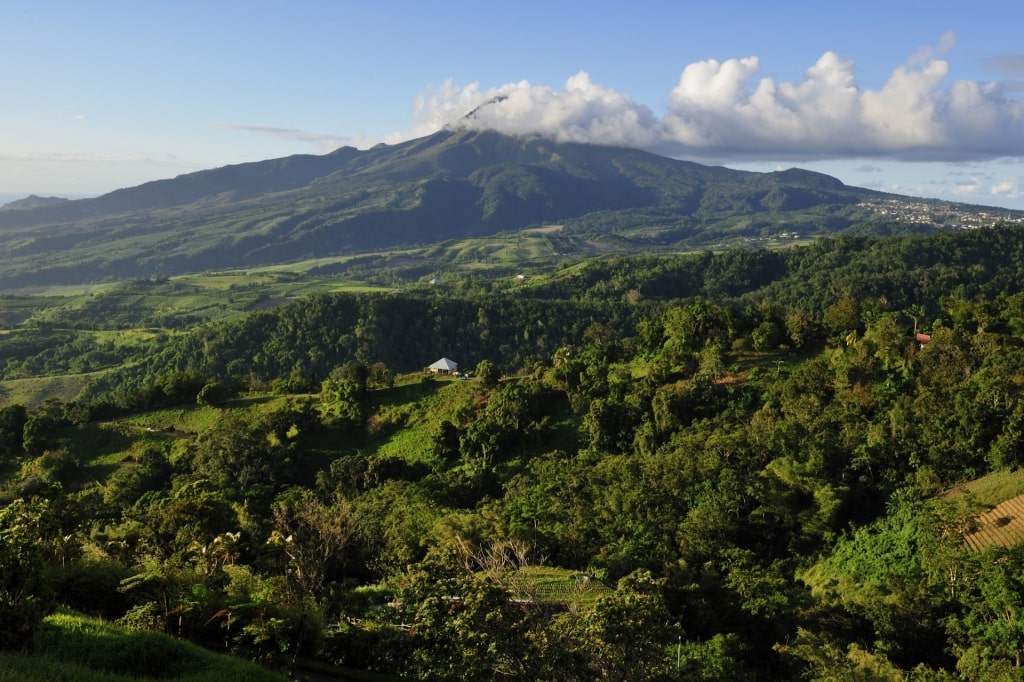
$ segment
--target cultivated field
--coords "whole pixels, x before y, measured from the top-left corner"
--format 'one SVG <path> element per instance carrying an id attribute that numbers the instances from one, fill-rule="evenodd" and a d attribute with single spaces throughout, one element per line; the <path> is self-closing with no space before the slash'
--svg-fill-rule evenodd
<path id="1" fill-rule="evenodd" d="M 994 509 L 980 515 L 977 519 L 977 528 L 965 534 L 965 540 L 972 549 L 980 550 L 993 545 L 1008 547 L 1017 543 L 1024 539 L 1024 495 L 1019 495 L 997 505 Z"/>

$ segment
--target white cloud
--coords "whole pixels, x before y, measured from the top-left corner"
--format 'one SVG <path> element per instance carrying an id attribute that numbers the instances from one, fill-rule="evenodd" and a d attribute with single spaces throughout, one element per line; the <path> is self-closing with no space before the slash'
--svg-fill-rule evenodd
<path id="1" fill-rule="evenodd" d="M 492 128 L 511 134 L 540 134 L 560 141 L 593 142 L 602 144 L 641 147 L 651 147 L 659 144 L 658 121 L 649 108 L 635 103 L 626 95 L 593 83 L 586 72 L 580 72 L 567 80 L 563 90 L 557 91 L 524 81 L 481 92 L 477 83 L 459 89 L 448 80 L 431 97 L 421 97 L 417 102 L 417 123 L 409 133 L 392 136 L 392 141 L 428 134 L 448 125 L 459 123 L 478 128 Z"/>
<path id="2" fill-rule="evenodd" d="M 718 161 L 815 160 L 851 157 L 926 161 L 949 161 L 1024 156 L 1024 104 L 1012 98 L 1012 82 L 983 82 L 967 80 L 946 83 L 950 64 L 940 57 L 954 45 L 952 33 L 942 36 L 937 46 L 923 48 L 892 71 L 886 83 L 874 90 L 858 84 L 854 62 L 827 51 L 805 73 L 802 81 L 788 82 L 761 75 L 762 66 L 757 56 L 719 61 L 711 59 L 687 65 L 667 97 L 667 112 L 660 117 L 627 95 L 593 82 L 589 74 L 581 71 L 568 79 L 560 91 L 522 81 L 484 90 L 476 83 L 461 88 L 448 81 L 417 100 L 415 126 L 388 138 L 389 143 L 416 137 L 453 125 L 495 129 L 512 134 L 539 134 L 559 140 L 642 147 L 663 154 Z M 1005 69 L 1018 61 L 1004 57 L 998 64 Z"/>
<path id="3" fill-rule="evenodd" d="M 948 53 L 956 44 L 955 32 L 948 31 L 941 36 L 937 45 L 933 46 L 922 46 L 908 60 L 908 65 L 912 65 L 917 66 L 925 64 L 936 57 Z"/>
<path id="4" fill-rule="evenodd" d="M 1016 198 L 1020 196 L 1019 183 L 1014 180 L 1002 180 L 991 187 L 990 192 L 993 196 L 1005 198 Z"/>
<path id="5" fill-rule="evenodd" d="M 952 193 L 958 196 L 972 195 L 978 192 L 982 184 L 980 180 L 972 176 L 971 178 L 957 182 Z"/>

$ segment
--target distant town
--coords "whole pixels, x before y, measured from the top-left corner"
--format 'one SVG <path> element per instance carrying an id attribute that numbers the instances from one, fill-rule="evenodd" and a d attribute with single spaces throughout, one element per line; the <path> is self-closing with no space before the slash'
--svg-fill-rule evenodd
<path id="1" fill-rule="evenodd" d="M 996 224 L 1017 225 L 1024 225 L 1024 212 L 1014 211 L 1006 209 L 988 208 L 936 201 L 910 200 L 903 198 L 891 198 L 859 202 L 858 206 L 874 211 L 881 215 L 908 223 L 941 225 L 961 229 L 972 229 L 991 226 Z"/>

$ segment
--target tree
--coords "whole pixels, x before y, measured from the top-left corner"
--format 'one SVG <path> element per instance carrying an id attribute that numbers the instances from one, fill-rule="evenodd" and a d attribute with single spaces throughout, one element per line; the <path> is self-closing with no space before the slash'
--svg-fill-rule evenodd
<path id="1" fill-rule="evenodd" d="M 305 419 L 304 414 L 288 409 L 264 415 L 256 424 L 250 424 L 240 416 L 230 413 L 218 422 L 214 430 L 204 435 L 196 442 L 192 462 L 195 473 L 208 479 L 218 488 L 237 499 L 256 500 L 268 504 L 279 488 L 287 482 L 294 469 L 291 458 L 296 449 L 301 430 L 296 425 Z"/>
<path id="2" fill-rule="evenodd" d="M 303 488 L 291 488 L 280 494 L 273 503 L 271 512 L 274 529 L 267 543 L 270 549 L 279 551 L 286 557 L 285 568 L 290 606 L 299 616 L 294 631 L 294 639 L 290 647 L 293 669 L 304 642 L 308 638 L 309 622 L 312 618 L 319 631 L 323 616 L 323 589 L 331 562 L 340 562 L 342 550 L 347 546 L 352 531 L 353 517 L 350 503 L 337 493 L 325 504 L 310 490 Z"/>
<path id="3" fill-rule="evenodd" d="M 59 423 L 54 419 L 45 415 L 29 417 L 24 423 L 23 430 L 22 448 L 25 453 L 34 457 L 42 455 L 45 450 L 56 444 L 55 432 Z"/>
<path id="4" fill-rule="evenodd" d="M 32 480 L 48 483 L 59 483 L 63 485 L 68 485 L 76 478 L 80 470 L 80 462 L 78 457 L 67 448 L 48 449 L 23 468 L 23 482 L 31 485 Z"/>
<path id="5" fill-rule="evenodd" d="M 0 461 L 23 454 L 24 426 L 28 418 L 27 410 L 24 405 L 15 404 L 0 408 Z"/>
<path id="6" fill-rule="evenodd" d="M 381 388 L 390 388 L 394 386 L 395 374 L 384 362 L 376 362 L 369 367 L 369 384 Z"/>
<path id="7" fill-rule="evenodd" d="M 659 583 L 647 571 L 637 571 L 621 579 L 613 596 L 601 598 L 585 621 L 589 642 L 585 644 L 597 674 L 601 679 L 623 681 L 661 679 L 669 677 L 675 665 L 669 647 L 678 640 L 679 631 L 672 624 Z"/>
<path id="8" fill-rule="evenodd" d="M 223 382 L 217 381 L 213 381 L 205 384 L 200 390 L 197 395 L 197 401 L 199 405 L 204 405 L 215 406 L 221 404 L 230 396 L 230 392 L 228 388 Z"/>
<path id="9" fill-rule="evenodd" d="M 239 526 L 238 514 L 231 506 L 228 499 L 229 492 L 206 480 L 176 482 L 171 493 L 153 492 L 145 493 L 131 506 L 124 510 L 125 519 L 134 522 L 141 531 L 139 553 L 149 554 L 159 560 L 180 559 L 191 552 L 194 546 L 205 547 L 215 536 Z"/>
<path id="10" fill-rule="evenodd" d="M 448 420 L 442 420 L 434 429 L 431 434 L 431 445 L 430 452 L 438 468 L 448 467 L 459 454 L 459 446 L 460 434 L 457 426 Z"/>
<path id="11" fill-rule="evenodd" d="M 698 366 L 695 378 L 700 381 L 705 381 L 709 383 L 713 383 L 722 377 L 725 372 L 725 359 L 721 344 L 717 342 L 709 342 L 698 354 Z"/>
<path id="12" fill-rule="evenodd" d="M 804 349 L 814 337 L 816 332 L 814 319 L 807 311 L 801 308 L 794 308 L 787 313 L 785 320 L 786 335 L 795 349 Z"/>
<path id="13" fill-rule="evenodd" d="M 500 371 L 495 363 L 487 359 L 479 361 L 475 369 L 475 375 L 480 378 L 484 385 L 489 388 L 497 387 L 501 375 Z"/>
<path id="14" fill-rule="evenodd" d="M 511 595 L 500 583 L 466 568 L 464 553 L 453 545 L 435 550 L 409 574 L 401 599 L 411 612 L 411 633 L 414 649 L 407 663 L 407 674 L 414 679 L 444 682 L 463 680 L 467 682 L 495 679 L 535 679 L 529 666 L 537 654 L 530 651 L 530 640 L 527 635 L 527 612 L 511 601 Z"/>
<path id="15" fill-rule="evenodd" d="M 310 490 L 303 488 L 291 488 L 278 495 L 274 502 L 271 511 L 274 532 L 269 543 L 273 547 L 279 549 L 287 558 L 288 576 L 303 594 L 319 597 L 331 562 L 340 562 L 342 550 L 346 547 L 352 531 L 352 507 L 345 498 L 336 494 L 326 503 L 322 501 Z"/>
<path id="16" fill-rule="evenodd" d="M 962 590 L 959 596 L 963 609 L 962 615 L 951 619 L 949 627 L 956 640 L 956 651 L 960 658 L 958 668 L 971 679 L 996 679 L 995 671 L 1012 666 L 1018 679 L 1020 670 L 1024 664 L 1024 546 L 1017 545 L 1011 548 L 993 547 L 976 557 L 969 580 L 969 589 Z"/>
<path id="17" fill-rule="evenodd" d="M 851 332 L 858 331 L 862 328 L 860 303 L 852 296 L 846 295 L 827 308 L 824 317 L 824 323 L 831 333 L 833 339 L 840 339 L 846 336 Z"/>
<path id="18" fill-rule="evenodd" d="M 665 339 L 663 348 L 670 360 L 676 363 L 690 354 L 700 350 L 707 342 L 714 340 L 725 340 L 729 326 L 726 312 L 718 306 L 704 299 L 699 299 L 685 306 L 675 306 L 669 309 L 662 318 Z"/>
<path id="19" fill-rule="evenodd" d="M 765 320 L 758 325 L 751 333 L 751 337 L 754 349 L 760 351 L 768 351 L 778 346 L 780 335 L 778 325 L 773 321 L 769 320 Z"/>
<path id="20" fill-rule="evenodd" d="M 320 395 L 321 407 L 326 421 L 342 428 L 353 429 L 360 429 L 365 425 L 368 414 L 368 407 L 366 403 L 368 392 L 365 383 L 341 376 L 337 378 L 333 376 L 322 383 Z"/>
<path id="21" fill-rule="evenodd" d="M 30 641 L 34 629 L 53 605 L 53 591 L 46 577 L 46 568 L 53 558 L 47 551 L 56 538 L 63 537 L 64 533 L 49 500 L 36 498 L 30 501 L 16 500 L 0 510 L 0 649 L 20 649 Z"/>
<path id="22" fill-rule="evenodd" d="M 632 442 L 635 429 L 638 421 L 636 411 L 626 404 L 609 399 L 599 399 L 592 400 L 588 411 L 583 420 L 584 429 L 588 437 L 590 447 L 609 452 L 616 453 L 624 452 Z"/>
<path id="23" fill-rule="evenodd" d="M 136 463 L 126 463 L 116 470 L 108 479 L 104 488 L 104 501 L 119 509 L 131 505 L 145 493 L 168 487 L 172 478 L 172 467 L 165 453 L 155 446 L 148 446 L 138 457 Z"/>
<path id="24" fill-rule="evenodd" d="M 157 377 L 154 384 L 162 393 L 160 400 L 161 404 L 172 405 L 194 403 L 198 394 L 204 385 L 208 383 L 208 379 L 196 371 L 173 371 Z"/>

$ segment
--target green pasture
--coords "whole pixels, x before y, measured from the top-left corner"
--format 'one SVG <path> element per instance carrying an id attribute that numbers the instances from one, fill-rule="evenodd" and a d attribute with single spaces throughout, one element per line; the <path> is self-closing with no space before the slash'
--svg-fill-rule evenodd
<path id="1" fill-rule="evenodd" d="M 197 646 L 161 633 L 130 630 L 101 620 L 71 613 L 56 613 L 47 617 L 37 629 L 32 654 L 7 652 L 0 654 L 0 680 L 14 682 L 146 682 L 150 680 L 178 680 L 184 682 L 270 682 L 285 678 L 244 659 L 216 654 Z"/>
<path id="2" fill-rule="evenodd" d="M 0 405 L 5 403 L 32 406 L 37 405 L 47 398 L 56 398 L 66 403 L 75 399 L 81 392 L 88 380 L 88 375 L 62 375 L 25 378 L 0 381 Z"/>
<path id="3" fill-rule="evenodd" d="M 480 384 L 477 380 L 463 381 L 442 379 L 425 382 L 421 381 L 422 374 L 409 375 L 414 378 L 414 383 L 408 383 L 373 394 L 379 407 L 371 419 L 378 425 L 381 441 L 376 446 L 377 457 L 384 459 L 397 458 L 411 464 L 429 461 L 431 455 L 430 450 L 433 436 L 442 422 L 449 421 L 457 425 L 463 422 L 473 409 L 473 398 Z"/>
<path id="4" fill-rule="evenodd" d="M 943 497 L 948 498 L 967 493 L 971 494 L 977 502 L 986 507 L 993 507 L 1005 501 L 1024 494 L 1024 469 L 997 471 L 958 485 L 944 493 Z"/>
<path id="5" fill-rule="evenodd" d="M 285 396 L 271 395 L 260 395 L 236 399 L 219 406 L 186 405 L 147 412 L 129 416 L 113 422 L 118 428 L 142 431 L 148 433 L 173 431 L 190 434 L 201 433 L 214 427 L 227 411 L 244 411 L 255 417 L 262 413 L 272 412 L 285 406 L 288 400 Z"/>
<path id="6" fill-rule="evenodd" d="M 0 330 L 36 324 L 82 327 L 84 322 L 101 328 L 114 324 L 121 329 L 144 325 L 144 321 L 214 321 L 234 317 L 266 305 L 266 301 L 284 301 L 316 293 L 385 291 L 425 281 L 436 273 L 450 279 L 465 275 L 505 278 L 526 271 L 534 277 L 565 262 L 565 251 L 600 253 L 608 249 L 603 239 L 587 245 L 586 241 L 543 231 L 525 231 L 514 234 L 454 240 L 430 246 L 339 256 L 309 258 L 282 264 L 180 275 L 162 279 L 76 285 L 53 285 L 0 294 Z"/>

